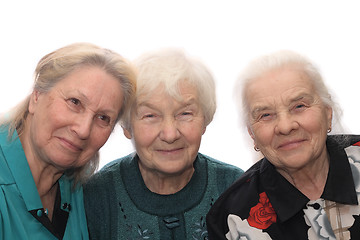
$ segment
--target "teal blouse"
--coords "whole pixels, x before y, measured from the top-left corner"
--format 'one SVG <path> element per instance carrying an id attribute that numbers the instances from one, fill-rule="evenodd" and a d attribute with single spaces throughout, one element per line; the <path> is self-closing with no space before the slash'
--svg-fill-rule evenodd
<path id="1" fill-rule="evenodd" d="M 23 240 L 58 239 L 41 223 L 29 212 L 36 211 L 38 216 L 44 213 L 42 204 L 26 158 L 20 141 L 16 132 L 14 134 L 12 138 L 13 140 L 9 142 L 7 137 L 8 135 L 7 131 L 2 130 L 0 133 L 0 240 L 19 239 Z M 59 183 L 61 198 L 61 205 L 63 210 L 69 213 L 63 240 L 72 240 L 89 239 L 83 202 L 83 194 L 82 187 L 72 188 L 72 182 L 64 176 L 59 179 Z"/>

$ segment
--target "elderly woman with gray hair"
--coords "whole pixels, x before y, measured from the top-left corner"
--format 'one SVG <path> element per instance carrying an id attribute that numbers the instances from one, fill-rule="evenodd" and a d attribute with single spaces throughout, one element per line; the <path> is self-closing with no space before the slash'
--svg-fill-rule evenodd
<path id="1" fill-rule="evenodd" d="M 87 183 L 85 189 L 85 204 L 90 234 L 91 239 L 204 239 L 208 236 L 205 221 L 206 214 L 219 195 L 243 173 L 241 169 L 219 161 L 198 152 L 201 140 L 206 128 L 213 118 L 216 107 L 215 84 L 212 76 L 205 66 L 198 61 L 185 55 L 182 51 L 171 49 L 166 49 L 145 54 L 136 61 L 136 65 L 138 72 L 136 97 L 122 124 L 125 136 L 132 140 L 136 152 L 108 164 Z"/>
<path id="2" fill-rule="evenodd" d="M 5 115 L 0 124 L 0 239 L 19 239 L 23 240 L 32 239 L 58 239 L 77 240 L 89 238 L 83 201 L 82 183 L 94 172 L 97 167 L 99 158 L 98 153 L 101 146 L 106 142 L 116 123 L 122 116 L 125 108 L 131 101 L 135 91 L 135 73 L 131 65 L 117 53 L 88 43 L 76 43 L 61 48 L 43 57 L 39 62 L 35 71 L 35 81 L 32 93 L 10 113 Z"/>
<path id="3" fill-rule="evenodd" d="M 275 239 L 279 240 L 330 239 L 360 239 L 360 208 L 359 204 L 360 188 L 359 178 L 360 174 L 360 136 L 352 135 L 328 135 L 332 130 L 333 120 L 338 119 L 337 109 L 319 72 L 311 62 L 299 54 L 288 51 L 282 51 L 263 57 L 251 63 L 241 77 L 241 83 L 235 91 L 241 95 L 248 131 L 254 142 L 254 149 L 262 153 L 265 157 L 255 164 L 232 186 L 216 202 L 207 216 L 210 239 Z"/>

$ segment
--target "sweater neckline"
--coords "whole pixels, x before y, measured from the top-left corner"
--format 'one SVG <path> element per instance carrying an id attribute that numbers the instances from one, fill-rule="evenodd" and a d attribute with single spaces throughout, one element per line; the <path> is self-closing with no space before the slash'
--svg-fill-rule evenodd
<path id="1" fill-rule="evenodd" d="M 146 186 L 141 175 L 138 165 L 138 156 L 136 155 L 128 161 L 123 161 L 120 168 L 122 179 L 125 185 L 125 187 L 131 199 L 137 207 L 139 209 L 145 212 L 162 216 L 167 216 L 186 211 L 199 203 L 205 193 L 207 182 L 207 166 L 206 162 L 198 156 L 194 162 L 194 173 L 188 184 L 183 189 L 176 193 L 167 195 L 161 195 L 150 191 Z"/>

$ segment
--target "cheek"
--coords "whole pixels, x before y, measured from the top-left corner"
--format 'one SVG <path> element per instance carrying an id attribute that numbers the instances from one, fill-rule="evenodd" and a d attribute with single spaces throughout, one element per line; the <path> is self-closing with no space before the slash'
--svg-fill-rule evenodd
<path id="1" fill-rule="evenodd" d="M 202 132 L 194 131 L 196 132 L 192 131 L 189 131 L 186 135 L 187 140 L 192 143 L 196 144 L 200 144 L 202 137 Z"/>
<path id="2" fill-rule="evenodd" d="M 133 138 L 137 146 L 144 147 L 151 145 L 156 139 L 159 134 L 159 130 L 154 126 L 147 126 L 141 125 L 139 126 L 133 126 Z"/>
<path id="3" fill-rule="evenodd" d="M 68 111 L 66 107 L 62 104 L 58 104 L 54 101 L 53 103 L 46 106 L 42 112 L 36 113 L 35 114 L 36 118 L 35 121 L 37 121 L 41 124 L 43 128 L 52 128 L 52 130 L 54 130 L 63 126 L 65 126 L 70 123 L 71 123 L 72 115 Z M 50 132 L 50 129 L 46 130 Z"/>
<path id="4" fill-rule="evenodd" d="M 259 144 L 265 147 L 271 144 L 271 141 L 273 137 L 274 130 L 272 126 L 254 126 L 253 129 L 253 134 L 256 144 Z"/>
<path id="5" fill-rule="evenodd" d="M 92 133 L 91 140 L 91 144 L 92 148 L 96 150 L 97 151 L 105 144 L 109 137 L 111 133 L 111 130 L 109 129 L 99 129 L 97 130 L 93 130 Z"/>
<path id="6" fill-rule="evenodd" d="M 327 133 L 328 125 L 329 127 L 328 121 L 325 115 L 318 113 L 320 112 L 316 112 L 311 115 L 302 119 L 302 125 L 305 130 L 309 133 L 315 134 L 326 135 Z"/>
<path id="7" fill-rule="evenodd" d="M 179 124 L 179 126 L 178 130 L 182 133 L 183 137 L 184 135 L 188 141 L 196 142 L 201 141 L 202 135 L 203 135 L 205 131 L 205 127 L 204 126 L 203 121 L 197 121 L 199 122 L 194 121 L 196 122 L 190 123 L 190 124 L 186 122 L 182 124 Z"/>

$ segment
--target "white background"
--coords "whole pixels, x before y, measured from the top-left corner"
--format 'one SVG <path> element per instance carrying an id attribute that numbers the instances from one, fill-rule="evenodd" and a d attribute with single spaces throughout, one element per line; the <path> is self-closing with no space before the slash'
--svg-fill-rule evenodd
<path id="1" fill-rule="evenodd" d="M 317 63 L 325 79 L 344 111 L 343 123 L 351 133 L 360 133 L 358 97 L 360 76 L 360 35 L 360 7 L 357 1 L 340 0 L 336 1 L 328 0 L 220 0 L 216 1 L 184 0 L 180 1 L 138 0 L 97 1 L 65 0 L 60 1 L 44 0 L 19 1 L 13 0 L 0 2 L 0 71 L 1 75 L 0 94 L 0 112 L 4 112 L 24 98 L 31 91 L 33 72 L 36 65 L 42 56 L 60 47 L 75 42 L 90 42 L 117 51 L 126 58 L 133 59 L 145 51 L 166 47 L 180 47 L 190 54 L 199 58 L 212 70 L 217 83 L 218 110 L 213 121 L 208 127 L 202 141 L 200 151 L 215 158 L 238 166 L 246 170 L 258 157 L 254 152 L 251 141 L 245 129 L 240 125 L 233 99 L 233 90 L 234 82 L 242 68 L 254 57 L 280 49 L 290 49 L 302 53 Z M 123 136 L 121 128 L 117 128 L 112 136 L 101 150 L 101 166 L 114 159 L 130 153 L 133 149 L 130 141 Z"/>

